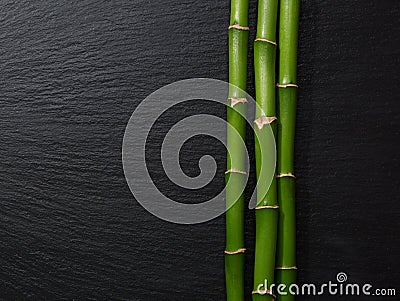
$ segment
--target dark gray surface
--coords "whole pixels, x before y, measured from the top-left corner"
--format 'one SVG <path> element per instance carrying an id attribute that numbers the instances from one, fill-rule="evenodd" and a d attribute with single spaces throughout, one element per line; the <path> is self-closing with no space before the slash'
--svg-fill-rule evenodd
<path id="1" fill-rule="evenodd" d="M 0 298 L 6 300 L 43 299 L 156 300 L 224 300 L 224 217 L 196 226 L 182 226 L 164 222 L 147 213 L 133 198 L 125 182 L 121 162 L 121 146 L 125 125 L 140 100 L 159 87 L 180 79 L 201 76 L 227 80 L 227 26 L 229 19 L 229 1 L 164 1 L 6 1 L 1 1 L 0 18 L 0 192 Z M 337 272 L 346 272 L 351 282 L 370 282 L 376 287 L 397 287 L 400 280 L 399 206 L 399 128 L 400 124 L 399 85 L 399 1 L 316 1 L 302 1 L 299 58 L 299 96 L 296 152 L 299 282 L 323 282 L 335 279 Z M 189 174 L 196 175 L 197 161 L 190 158 L 206 153 L 214 153 L 222 165 L 225 149 L 204 138 L 190 142 L 183 152 L 183 164 Z M 252 212 L 247 212 L 247 299 L 250 301 L 254 221 Z M 188 199 L 190 194 L 177 190 L 162 180 L 162 170 L 154 169 L 162 189 L 182 200 Z M 223 165 L 219 170 L 221 176 L 201 196 L 214 195 L 222 186 Z M 251 1 L 251 28 L 255 29 L 256 1 Z M 336 300 L 340 297 L 301 297 L 299 300 Z M 156 133 L 148 146 L 154 149 L 161 137 Z M 216 107 L 208 110 L 224 117 L 224 107 Z M 249 92 L 254 95 L 254 82 L 250 76 Z M 364 300 L 365 297 L 346 297 L 346 300 Z M 173 124 L 173 113 L 164 122 Z M 397 298 L 371 298 L 371 300 L 393 300 Z"/>

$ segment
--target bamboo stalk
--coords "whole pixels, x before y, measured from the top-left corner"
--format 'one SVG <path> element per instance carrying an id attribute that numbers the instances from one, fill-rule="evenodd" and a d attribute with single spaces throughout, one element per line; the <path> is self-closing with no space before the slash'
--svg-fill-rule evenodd
<path id="1" fill-rule="evenodd" d="M 298 26 L 299 20 L 300 0 L 280 0 L 280 7 L 279 40 L 279 64 L 278 89 L 278 151 L 277 171 L 278 175 L 278 193 L 280 209 L 278 232 L 276 271 L 277 283 L 285 284 L 287 295 L 279 295 L 277 300 L 286 301 L 293 301 L 296 297 L 288 292 L 288 287 L 296 282 L 296 237 L 295 204 L 294 154 L 294 141 L 296 112 L 297 90 L 296 77 L 297 68 Z"/>
<path id="2" fill-rule="evenodd" d="M 227 301 L 244 301 L 244 265 L 245 261 L 244 250 L 244 197 L 242 192 L 246 184 L 245 166 L 246 158 L 246 149 L 242 142 L 245 138 L 246 126 L 246 122 L 239 112 L 245 115 L 246 109 L 246 104 L 237 100 L 242 100 L 246 97 L 245 93 L 247 80 L 247 71 L 248 37 L 249 33 L 248 24 L 248 0 L 231 0 L 231 13 L 229 31 L 229 81 L 231 85 L 229 91 L 229 96 L 230 106 L 227 112 L 227 121 L 232 127 L 228 126 L 227 133 L 227 145 L 228 151 L 226 181 L 227 182 L 226 193 L 226 201 L 228 209 L 226 213 L 226 240 L 225 263 L 226 289 Z M 236 198 L 240 195 L 239 199 Z"/>
<path id="3" fill-rule="evenodd" d="M 255 131 L 262 132 L 268 130 L 264 127 L 260 127 L 260 120 L 267 124 L 271 125 L 275 137 L 276 133 L 276 124 L 275 83 L 276 35 L 276 31 L 278 0 L 259 0 L 258 5 L 258 18 L 256 39 L 254 43 L 254 58 L 256 93 L 256 101 L 259 106 L 256 111 L 256 124 Z M 276 180 L 274 179 L 269 189 L 260 186 L 267 184 L 262 181 L 258 182 L 257 191 L 257 205 L 255 214 L 256 220 L 256 233 L 255 254 L 254 277 L 253 300 L 274 300 L 268 291 L 264 294 L 259 294 L 259 285 L 264 284 L 266 279 L 268 284 L 268 288 L 263 286 L 262 290 L 270 289 L 269 285 L 274 282 L 276 240 L 277 234 L 278 212 L 277 193 Z M 269 139 L 264 140 L 265 135 L 256 136 L 255 142 L 256 167 L 257 178 L 260 179 L 261 164 L 272 164 L 268 161 L 274 160 L 267 151 L 261 152 L 261 149 L 266 149 L 266 144 L 271 143 Z M 259 192 L 267 190 L 266 194 Z"/>

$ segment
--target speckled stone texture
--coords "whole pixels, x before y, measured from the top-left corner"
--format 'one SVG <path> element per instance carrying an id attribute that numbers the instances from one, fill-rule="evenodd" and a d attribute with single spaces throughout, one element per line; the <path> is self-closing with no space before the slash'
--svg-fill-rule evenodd
<path id="1" fill-rule="evenodd" d="M 158 0 L 66 1 L 3 0 L 0 14 L 0 300 L 90 300 L 185 301 L 224 300 L 224 216 L 200 225 L 185 226 L 167 223 L 151 215 L 135 201 L 125 181 L 121 161 L 121 146 L 126 123 L 138 103 L 154 90 L 177 80 L 196 77 L 227 79 L 227 28 L 229 20 L 229 1 Z M 296 147 L 299 282 L 320 283 L 335 280 L 337 272 L 347 272 L 350 282 L 359 283 L 369 282 L 376 287 L 396 287 L 400 281 L 399 238 L 400 201 L 399 143 L 400 113 L 399 96 L 400 34 L 400 2 L 396 0 L 375 1 L 303 0 L 301 14 L 298 81 L 299 89 Z M 182 167 L 191 176 L 199 174 L 197 159 L 203 154 L 213 154 L 219 164 L 217 178 L 203 190 L 193 192 L 177 188 L 168 181 L 159 165 L 159 146 L 165 131 L 153 131 L 148 144 L 148 155 L 155 159 L 151 165 L 152 175 L 163 192 L 181 202 L 202 201 L 218 193 L 223 186 L 225 149 L 217 141 L 202 136 L 193 139 L 181 150 Z M 159 128 L 173 124 L 182 117 L 199 112 L 225 116 L 225 107 L 208 107 L 200 102 L 198 106 L 176 108 L 160 119 Z M 253 212 L 247 211 L 247 282 L 247 300 L 251 300 L 254 229 Z M 250 12 L 251 39 L 255 37 L 256 1 L 252 0 Z M 251 47 L 249 65 L 249 93 L 254 95 L 254 86 Z M 313 296 L 297 300 L 337 300 L 338 297 Z M 348 297 L 344 300 L 363 300 L 363 297 Z M 249 151 L 254 149 L 249 132 Z M 254 184 L 252 172 L 249 191 Z"/>

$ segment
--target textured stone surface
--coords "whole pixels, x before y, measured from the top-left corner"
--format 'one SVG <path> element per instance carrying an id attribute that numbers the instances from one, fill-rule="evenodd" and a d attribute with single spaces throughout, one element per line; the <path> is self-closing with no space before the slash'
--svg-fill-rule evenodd
<path id="1" fill-rule="evenodd" d="M 121 146 L 125 125 L 140 100 L 159 87 L 180 79 L 201 76 L 227 80 L 227 27 L 229 19 L 229 2 L 181 0 L 163 1 L 88 1 L 14 1 L 4 0 L 0 10 L 0 192 L 0 299 L 9 300 L 39 299 L 112 300 L 224 300 L 224 217 L 195 226 L 182 226 L 164 222 L 147 213 L 133 198 L 125 182 L 121 162 Z M 399 86 L 399 1 L 319 1 L 302 2 L 299 56 L 299 94 L 296 153 L 299 282 L 323 282 L 335 279 L 337 272 L 347 272 L 350 282 L 369 282 L 378 287 L 395 287 L 400 281 L 398 221 L 400 217 L 399 130 L 400 123 Z M 190 142 L 182 152 L 182 164 L 189 175 L 198 173 L 196 157 L 213 152 L 221 165 L 218 178 L 203 192 L 195 192 L 199 199 L 217 193 L 223 185 L 224 149 L 213 140 L 201 137 Z M 247 301 L 250 297 L 252 277 L 254 221 L 252 212 L 247 212 Z M 193 197 L 193 193 L 177 189 L 164 180 L 162 170 L 154 166 L 153 176 L 159 179 L 160 189 L 182 201 Z M 178 116 L 208 109 L 197 107 L 166 115 L 161 122 L 173 124 Z M 251 39 L 255 34 L 256 0 L 250 2 Z M 156 131 L 149 144 L 153 156 L 162 136 Z M 299 300 L 332 300 L 328 296 L 299 298 Z M 207 110 L 224 117 L 224 107 Z M 249 77 L 249 92 L 254 95 L 254 81 Z"/>

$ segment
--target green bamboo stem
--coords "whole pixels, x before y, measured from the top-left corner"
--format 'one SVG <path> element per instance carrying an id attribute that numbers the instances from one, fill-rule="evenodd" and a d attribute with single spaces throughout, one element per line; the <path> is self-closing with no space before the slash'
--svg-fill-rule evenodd
<path id="1" fill-rule="evenodd" d="M 258 5 L 258 18 L 256 39 L 254 43 L 254 58 L 256 93 L 256 101 L 259 106 L 256 111 L 256 121 L 264 117 L 264 122 L 271 125 L 275 137 L 276 133 L 276 122 L 275 85 L 276 31 L 278 0 L 259 0 Z M 278 216 L 278 209 L 276 180 L 274 179 L 268 190 L 260 185 L 266 185 L 264 181 L 259 182 L 257 188 L 257 205 L 255 214 L 256 220 L 256 233 L 255 254 L 254 277 L 253 301 L 264 300 L 273 300 L 273 298 L 269 293 L 263 294 L 258 294 L 259 284 L 264 284 L 266 279 L 268 284 L 268 288 L 262 286 L 262 290 L 270 289 L 270 284 L 274 283 L 275 259 Z M 261 149 L 265 149 L 266 143 L 271 143 L 270 140 L 261 141 L 265 138 L 265 135 L 261 135 L 255 139 L 256 170 L 257 178 L 260 177 L 261 164 L 272 164 L 268 161 L 275 160 L 268 152 L 261 153 Z M 259 128 L 259 122 L 256 122 L 255 131 L 265 132 L 267 127 Z M 267 191 L 266 195 L 259 191 Z"/>
<path id="2" fill-rule="evenodd" d="M 237 171 L 245 171 L 246 151 L 244 144 L 242 142 L 245 138 L 246 126 L 246 122 L 239 112 L 245 115 L 246 109 L 246 103 L 232 103 L 232 99 L 242 99 L 246 97 L 245 93 L 247 80 L 248 34 L 249 36 L 248 23 L 248 0 L 231 0 L 231 14 L 229 30 L 229 82 L 232 85 L 229 90 L 229 101 L 231 105 L 228 109 L 227 114 L 227 121 L 233 127 L 228 127 L 227 132 L 227 144 L 228 152 L 226 182 L 230 184 L 226 186 L 226 200 L 228 209 L 226 213 L 226 240 L 225 263 L 226 287 L 226 295 L 228 301 L 244 301 L 244 265 L 245 261 L 244 250 L 244 197 L 242 192 L 246 184 L 246 175 Z M 228 172 L 233 170 L 237 172 Z M 239 199 L 236 198 L 240 195 Z"/>
<path id="3" fill-rule="evenodd" d="M 297 90 L 296 80 L 297 66 L 298 28 L 300 4 L 300 0 L 280 0 L 279 46 L 278 102 L 278 146 L 277 150 L 278 154 L 277 168 L 278 178 L 278 194 L 280 209 L 278 232 L 276 272 L 277 283 L 286 284 L 286 295 L 279 295 L 277 300 L 284 301 L 292 301 L 296 298 L 288 292 L 288 287 L 296 282 L 296 241 L 295 196 L 294 159 L 294 141 L 296 112 Z"/>

